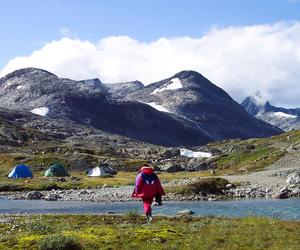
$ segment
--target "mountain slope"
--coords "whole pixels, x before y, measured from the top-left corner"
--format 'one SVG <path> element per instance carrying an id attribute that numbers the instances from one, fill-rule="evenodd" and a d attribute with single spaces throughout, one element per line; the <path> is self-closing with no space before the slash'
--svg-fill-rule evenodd
<path id="1" fill-rule="evenodd" d="M 100 83 L 94 80 L 86 81 L 76 81 L 58 77 L 53 74 L 46 71 L 34 68 L 28 68 L 15 71 L 0 80 L 0 107 L 12 110 L 20 110 L 30 112 L 42 116 L 46 119 L 54 118 L 77 123 L 87 125 L 106 132 L 120 135 L 151 143 L 171 146 L 184 145 L 202 145 L 206 143 L 210 140 L 206 135 L 172 117 L 172 116 L 166 113 L 160 112 L 147 105 L 136 102 L 120 101 L 112 100 L 101 87 Z"/>
<path id="2" fill-rule="evenodd" d="M 255 96 L 249 96 L 245 98 L 241 104 L 247 112 L 257 118 L 274 125 L 280 128 L 285 131 L 289 131 L 295 129 L 295 130 L 300 129 L 300 108 L 288 109 L 271 105 L 267 100 L 264 100 L 258 96 L 254 95 Z"/>
<path id="3" fill-rule="evenodd" d="M 126 96 L 129 94 L 134 92 L 144 87 L 144 86 L 141 82 L 137 81 L 133 81 L 129 82 L 125 82 L 109 84 L 105 84 L 106 89 L 110 94 L 111 92 L 112 97 L 116 98 L 116 99 L 125 97 Z"/>
<path id="4" fill-rule="evenodd" d="M 224 91 L 212 83 L 200 74 L 194 71 L 182 71 L 171 77 L 161 81 L 153 83 L 124 97 L 129 100 L 134 100 L 145 103 L 160 110 L 161 109 L 189 122 L 200 132 L 204 133 L 214 140 L 219 140 L 231 138 L 265 137 L 280 133 L 280 129 L 252 117 Z"/>

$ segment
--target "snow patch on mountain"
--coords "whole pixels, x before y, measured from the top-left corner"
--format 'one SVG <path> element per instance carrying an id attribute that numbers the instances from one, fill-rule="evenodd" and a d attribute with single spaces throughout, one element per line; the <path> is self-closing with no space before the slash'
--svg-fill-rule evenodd
<path id="1" fill-rule="evenodd" d="M 26 86 L 22 85 L 18 85 L 20 86 L 17 86 L 18 91 L 19 90 L 24 88 Z"/>
<path id="2" fill-rule="evenodd" d="M 212 157 L 212 154 L 207 152 L 198 151 L 194 151 L 186 149 L 180 149 L 180 155 L 183 156 L 189 157 L 192 158 L 207 158 Z"/>
<path id="3" fill-rule="evenodd" d="M 153 102 L 149 103 L 144 103 L 152 107 L 157 110 L 162 112 L 166 112 L 171 113 L 169 110 L 160 105 L 155 103 L 156 102 Z"/>
<path id="4" fill-rule="evenodd" d="M 182 88 L 183 87 L 180 79 L 178 78 L 175 78 L 171 79 L 168 83 L 164 85 L 160 88 L 155 89 L 151 94 L 152 95 L 156 94 L 157 93 L 169 90 L 173 90 Z"/>
<path id="5" fill-rule="evenodd" d="M 49 108 L 45 107 L 38 107 L 40 108 L 35 108 L 31 110 L 31 113 L 42 116 L 46 116 L 48 114 L 49 110 Z"/>
<path id="6" fill-rule="evenodd" d="M 298 117 L 295 115 L 291 115 L 286 113 L 280 112 L 276 112 L 272 113 L 277 117 L 282 118 L 294 119 Z"/>

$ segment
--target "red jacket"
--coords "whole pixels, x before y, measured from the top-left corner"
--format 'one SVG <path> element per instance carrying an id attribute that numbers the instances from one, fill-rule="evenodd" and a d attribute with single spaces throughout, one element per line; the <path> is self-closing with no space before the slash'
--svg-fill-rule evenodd
<path id="1" fill-rule="evenodd" d="M 152 168 L 148 167 L 143 167 L 140 172 L 137 176 L 136 179 L 135 188 L 133 192 L 132 197 L 141 198 L 153 198 L 157 195 L 165 195 L 165 193 L 157 176 L 154 172 Z"/>

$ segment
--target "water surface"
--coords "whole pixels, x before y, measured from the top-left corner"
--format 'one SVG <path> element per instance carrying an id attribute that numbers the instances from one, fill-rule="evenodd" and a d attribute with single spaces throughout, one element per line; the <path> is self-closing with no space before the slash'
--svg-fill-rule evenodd
<path id="1" fill-rule="evenodd" d="M 159 207 L 153 207 L 153 215 L 175 215 L 178 211 L 186 209 L 192 210 L 196 216 L 214 216 L 235 217 L 258 216 L 264 216 L 287 220 L 300 220 L 300 199 L 288 199 L 284 200 L 270 199 L 246 199 L 244 200 L 216 201 L 206 202 L 208 201 L 188 202 L 184 201 L 180 202 L 164 202 L 163 206 Z M 116 213 L 121 214 L 133 211 L 142 214 L 143 212 L 141 202 L 118 202 L 108 203 L 76 201 L 56 201 L 34 200 L 10 200 L 0 199 L 0 213 L 11 213 L 50 214 L 64 214 L 68 213 L 73 214 L 95 214 Z"/>

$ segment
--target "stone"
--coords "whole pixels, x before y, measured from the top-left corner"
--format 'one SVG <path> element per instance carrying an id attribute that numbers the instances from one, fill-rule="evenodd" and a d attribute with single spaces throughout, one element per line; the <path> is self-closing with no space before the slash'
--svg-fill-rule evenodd
<path id="1" fill-rule="evenodd" d="M 226 189 L 229 189 L 234 188 L 234 185 L 230 183 L 228 184 L 226 184 Z"/>
<path id="2" fill-rule="evenodd" d="M 255 149 L 255 145 L 251 144 L 247 144 L 246 147 L 246 149 L 253 150 L 251 149 Z"/>
<path id="3" fill-rule="evenodd" d="M 67 179 L 63 177 L 59 177 L 58 176 L 57 181 L 62 182 L 67 182 Z"/>
<path id="4" fill-rule="evenodd" d="M 194 212 L 188 209 L 184 210 L 182 210 L 177 212 L 177 215 L 189 215 L 194 214 Z"/>
<path id="5" fill-rule="evenodd" d="M 286 183 L 289 185 L 296 185 L 300 184 L 300 176 L 299 174 L 294 172 L 294 173 L 289 174 L 287 177 Z"/>
<path id="6" fill-rule="evenodd" d="M 57 201 L 59 197 L 57 194 L 49 194 L 44 197 L 44 199 L 48 201 Z"/>
<path id="7" fill-rule="evenodd" d="M 38 200 L 42 198 L 43 196 L 43 195 L 41 192 L 37 191 L 30 191 L 32 192 L 28 192 L 25 196 L 26 199 L 33 200 Z"/>
<path id="8" fill-rule="evenodd" d="M 163 171 L 170 172 L 174 172 L 183 171 L 183 168 L 179 165 L 175 163 L 171 162 L 166 162 L 168 163 L 165 163 L 159 166 L 160 170 Z"/>
<path id="9" fill-rule="evenodd" d="M 175 148 L 170 148 L 172 149 L 167 149 L 166 151 L 162 153 L 161 158 L 162 159 L 168 159 L 172 158 L 176 156 L 180 156 L 180 150 Z"/>

